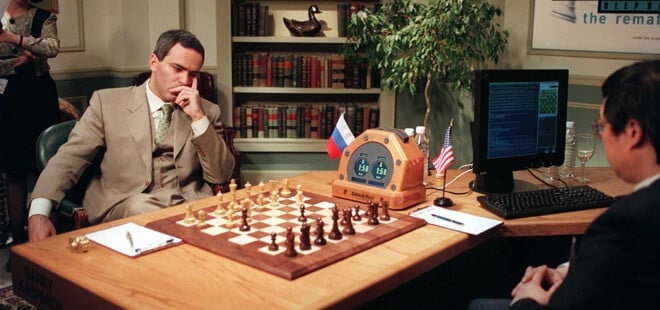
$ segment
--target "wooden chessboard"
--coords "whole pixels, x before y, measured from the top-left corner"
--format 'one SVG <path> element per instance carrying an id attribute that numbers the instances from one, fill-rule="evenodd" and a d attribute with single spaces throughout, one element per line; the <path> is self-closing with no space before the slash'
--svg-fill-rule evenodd
<path id="1" fill-rule="evenodd" d="M 200 209 L 205 211 L 205 217 L 201 226 L 196 223 L 184 224 L 184 214 L 148 223 L 147 227 L 175 236 L 192 245 L 284 278 L 291 280 L 334 263 L 355 254 L 425 225 L 425 221 L 405 215 L 390 213 L 390 220 L 386 221 L 380 220 L 379 225 L 369 225 L 365 215 L 366 205 L 360 204 L 362 220 L 352 222 L 357 234 L 344 236 L 341 240 L 332 240 L 326 237 L 332 226 L 332 209 L 336 203 L 340 209 L 356 206 L 356 202 L 309 193 L 304 193 L 305 214 L 311 229 L 312 249 L 304 251 L 299 249 L 301 223 L 298 219 L 300 215 L 300 209 L 296 204 L 297 197 L 279 198 L 279 203 L 276 207 L 269 202 L 264 203 L 265 211 L 252 210 L 250 231 L 239 231 L 239 225 L 232 228 L 224 227 L 228 220 L 223 216 L 217 216 L 212 213 L 218 208 L 214 206 Z M 298 254 L 294 257 L 285 256 L 286 227 L 292 227 L 295 234 L 295 246 Z M 322 217 L 327 244 L 320 247 L 314 244 L 316 225 L 314 218 Z M 277 251 L 269 250 L 272 232 L 276 232 L 276 243 L 280 246 Z M 193 210 L 196 216 L 199 210 Z"/>

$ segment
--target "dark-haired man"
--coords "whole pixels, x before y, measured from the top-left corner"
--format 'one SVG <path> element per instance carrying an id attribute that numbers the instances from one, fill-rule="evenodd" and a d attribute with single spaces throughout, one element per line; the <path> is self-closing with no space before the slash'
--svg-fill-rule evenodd
<path id="1" fill-rule="evenodd" d="M 658 308 L 657 293 L 660 286 L 660 203 L 660 110 L 660 60 L 642 62 L 621 68 L 608 77 L 602 87 L 603 102 L 600 108 L 600 118 L 594 125 L 594 131 L 601 139 L 608 160 L 613 171 L 624 181 L 636 184 L 634 193 L 618 200 L 590 225 L 583 237 L 574 259 L 567 268 L 528 267 L 521 281 L 512 291 L 513 300 L 509 306 L 510 300 L 476 300 L 470 305 L 470 309 L 497 309 L 501 308 L 518 309 L 645 309 Z"/>
<path id="2" fill-rule="evenodd" d="M 197 77 L 204 62 L 204 47 L 194 35 L 184 30 L 170 30 L 161 34 L 149 59 L 151 78 L 140 86 L 100 90 L 93 94 L 89 107 L 74 128 L 68 140 L 50 160 L 38 180 L 32 195 L 28 223 L 29 241 L 41 240 L 56 233 L 48 217 L 52 209 L 78 180 L 85 169 L 100 151 L 104 151 L 99 174 L 93 176 L 84 196 L 83 205 L 92 224 L 130 216 L 210 196 L 213 192 L 207 183 L 222 183 L 230 176 L 234 165 L 234 159 L 220 135 L 222 128 L 219 106 L 201 98 L 197 90 Z"/>

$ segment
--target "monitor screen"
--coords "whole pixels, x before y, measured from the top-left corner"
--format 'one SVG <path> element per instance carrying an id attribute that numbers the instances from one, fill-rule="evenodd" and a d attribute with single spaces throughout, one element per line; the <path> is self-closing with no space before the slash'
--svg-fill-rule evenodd
<path id="1" fill-rule="evenodd" d="M 474 106 L 474 122 L 472 126 L 473 152 L 473 168 L 476 178 L 472 185 L 473 190 L 481 192 L 511 192 L 514 188 L 513 171 L 544 166 L 561 165 L 564 158 L 564 152 L 566 125 L 568 70 L 543 70 L 522 69 L 518 70 L 476 70 L 473 90 Z"/>

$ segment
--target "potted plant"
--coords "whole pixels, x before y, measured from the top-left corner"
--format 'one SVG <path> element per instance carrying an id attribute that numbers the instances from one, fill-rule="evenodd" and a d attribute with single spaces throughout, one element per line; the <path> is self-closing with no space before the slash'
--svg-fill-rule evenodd
<path id="1" fill-rule="evenodd" d="M 502 30 L 500 25 L 494 19 L 503 13 L 500 9 L 483 0 L 430 0 L 426 1 L 404 0 L 388 0 L 374 10 L 362 9 L 353 13 L 347 27 L 350 34 L 349 41 L 354 50 L 365 54 L 369 66 L 381 72 L 381 86 L 399 92 L 407 90 L 414 95 L 420 81 L 425 81 L 424 95 L 426 104 L 424 122 L 428 140 L 429 126 L 428 121 L 431 110 L 430 90 L 432 81 L 447 83 L 450 89 L 461 90 L 470 90 L 474 70 L 484 67 L 490 61 L 497 62 L 508 41 L 508 31 Z"/>

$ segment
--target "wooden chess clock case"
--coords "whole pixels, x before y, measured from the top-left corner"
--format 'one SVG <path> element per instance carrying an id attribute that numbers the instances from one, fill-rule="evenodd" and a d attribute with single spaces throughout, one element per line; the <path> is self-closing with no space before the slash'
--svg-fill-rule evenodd
<path id="1" fill-rule="evenodd" d="M 399 129 L 370 129 L 365 131 L 344 149 L 339 164 L 337 178 L 333 181 L 332 188 L 333 196 L 365 203 L 369 201 L 378 202 L 381 198 L 389 204 L 389 208 L 397 210 L 404 209 L 417 204 L 426 200 L 426 192 L 423 184 L 424 162 L 424 156 L 412 139 Z"/>

